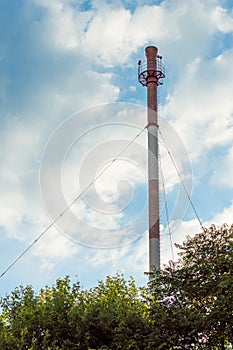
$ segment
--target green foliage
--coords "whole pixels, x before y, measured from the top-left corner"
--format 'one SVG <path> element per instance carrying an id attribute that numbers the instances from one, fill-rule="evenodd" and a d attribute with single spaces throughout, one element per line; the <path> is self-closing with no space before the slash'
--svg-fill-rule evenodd
<path id="1" fill-rule="evenodd" d="M 88 291 L 81 290 L 79 284 L 75 284 L 71 287 L 68 276 L 64 280 L 58 279 L 55 286 L 43 288 L 37 296 L 31 286 L 16 288 L 14 292 L 3 299 L 1 304 L 2 310 L 0 328 L 0 349 L 12 349 L 82 349 L 145 349 L 144 342 L 146 334 L 149 330 L 147 323 L 147 307 L 141 296 L 142 290 L 137 288 L 133 279 L 126 282 L 122 276 L 118 274 L 114 277 L 108 276 L 105 282 L 100 281 L 97 287 Z"/>
<path id="2" fill-rule="evenodd" d="M 76 350 L 116 350 L 120 349 L 129 350 L 153 350 L 194 349 L 213 350 L 232 349 L 233 337 L 233 227 L 222 226 L 219 230 L 212 225 L 207 231 L 188 239 L 179 247 L 180 251 L 178 263 L 172 262 L 161 271 L 156 271 L 148 286 L 144 288 L 137 288 L 132 278 L 127 282 L 120 273 L 113 277 L 107 276 L 105 281 L 100 281 L 95 288 L 88 290 L 82 290 L 78 282 L 71 285 L 69 277 L 58 279 L 52 287 L 47 286 L 38 293 L 30 286 L 16 288 L 12 293 L 1 300 L 0 331 L 0 349 L 8 350 L 57 350 L 61 349 Z"/>
<path id="3" fill-rule="evenodd" d="M 140 290 L 136 288 L 134 280 L 131 278 L 127 284 L 122 276 L 118 275 L 113 278 L 108 276 L 105 282 L 100 281 L 97 287 L 86 293 L 86 301 L 88 305 L 86 308 L 85 318 L 86 322 L 86 334 L 89 341 L 88 345 L 92 348 L 100 348 L 104 345 L 111 349 L 118 349 L 122 348 L 127 349 L 144 349 L 144 339 L 149 330 L 147 323 L 147 307 L 145 302 L 140 297 Z"/>
<path id="4" fill-rule="evenodd" d="M 8 349 L 9 342 L 9 349 L 47 349 L 51 346 L 52 349 L 58 349 L 63 348 L 68 339 L 72 339 L 72 331 L 70 323 L 70 315 L 78 297 L 81 292 L 78 284 L 74 284 L 71 288 L 68 276 L 64 280 L 57 280 L 56 286 L 48 287 L 41 289 L 40 293 L 36 295 L 31 286 L 16 288 L 14 292 L 3 299 L 1 304 L 2 310 L 1 321 L 6 334 L 10 335 L 10 341 L 7 336 L 1 338 L 2 344 L 0 343 L 2 349 Z"/>
<path id="5" fill-rule="evenodd" d="M 175 264 L 171 262 L 164 270 L 155 274 L 155 278 L 151 283 L 151 304 L 150 313 L 153 320 L 154 332 L 159 328 L 161 332 L 154 339 L 154 346 L 159 349 L 167 349 L 169 345 L 173 349 L 228 349 L 233 342 L 233 278 L 232 274 L 233 266 L 233 225 L 230 229 L 225 225 L 218 229 L 214 226 L 202 233 L 197 235 L 193 238 L 189 238 L 183 244 L 178 246 L 181 251 L 179 261 Z"/>

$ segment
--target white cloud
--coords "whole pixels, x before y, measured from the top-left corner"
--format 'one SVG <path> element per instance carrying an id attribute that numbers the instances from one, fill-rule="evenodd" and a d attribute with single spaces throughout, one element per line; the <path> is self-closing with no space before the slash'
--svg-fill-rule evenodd
<path id="1" fill-rule="evenodd" d="M 221 226 L 225 223 L 229 225 L 230 227 L 233 223 L 233 202 L 230 203 L 232 204 L 228 207 L 225 207 L 222 212 L 216 214 L 212 219 L 212 220 L 207 223 L 207 227 L 211 225 L 212 224 L 216 224 L 214 225 L 218 226 L 216 225 Z"/>
<path id="2" fill-rule="evenodd" d="M 233 70 L 230 63 L 233 58 L 233 53 L 231 50 L 223 53 L 218 59 L 205 60 L 201 59 L 195 60 L 188 67 L 184 75 L 176 85 L 173 96 L 170 99 L 164 111 L 165 115 L 171 118 L 175 127 L 185 144 L 192 159 L 196 159 L 203 153 L 216 146 L 226 145 L 232 142 L 232 133 L 231 126 L 233 121 L 232 117 L 233 113 L 233 102 L 231 96 L 231 92 L 233 88 Z"/>
<path id="3" fill-rule="evenodd" d="M 41 240 L 35 245 L 33 249 L 33 253 L 35 256 L 39 256 L 46 260 L 49 264 L 50 266 L 51 262 L 52 264 L 51 259 L 62 259 L 73 256 L 73 255 L 77 254 L 78 250 L 78 245 L 69 240 L 57 231 L 56 228 L 54 228 L 49 230 Z M 44 261 L 42 261 L 42 268 L 44 265 Z"/>
<path id="4" fill-rule="evenodd" d="M 224 33 L 231 33 L 233 30 L 233 10 L 229 10 L 221 7 L 222 6 L 217 6 L 213 11 L 212 13 L 212 17 L 214 22 L 220 31 Z"/>
<path id="5" fill-rule="evenodd" d="M 229 147 L 227 154 L 219 159 L 218 166 L 213 174 L 211 178 L 211 183 L 217 187 L 222 186 L 229 188 L 233 188 L 233 180 L 232 182 L 233 176 L 233 166 L 232 168 L 233 160 L 233 147 L 231 147 L 230 149 Z"/>
<path id="6" fill-rule="evenodd" d="M 41 30 L 41 25 L 42 25 L 47 34 L 45 40 L 50 47 L 52 46 L 54 49 L 63 51 L 70 50 L 74 51 L 80 50 L 80 44 L 89 22 L 93 17 L 93 10 L 85 11 L 75 11 L 73 7 L 72 8 L 72 3 L 68 1 L 56 0 L 49 1 L 45 0 L 33 0 L 36 5 L 43 7 L 46 11 L 46 15 L 43 17 L 42 22 L 34 26 L 34 30 Z"/>
<path id="7" fill-rule="evenodd" d="M 96 59 L 97 62 L 108 66 L 112 66 L 112 65 L 120 62 L 124 63 L 129 55 L 129 50 L 127 50 L 127 37 L 128 23 L 131 17 L 130 12 L 122 8 L 113 10 L 111 7 L 105 6 L 95 16 L 89 25 L 82 42 L 82 48 L 86 56 Z"/>
<path id="8" fill-rule="evenodd" d="M 136 90 L 136 86 L 130 86 L 129 89 L 129 91 L 135 92 Z"/>
<path id="9" fill-rule="evenodd" d="M 209 12 L 214 11 L 216 1 L 188 1 L 180 0 L 175 3 L 166 0 L 159 5 L 146 5 L 146 3 L 137 6 L 133 14 L 121 4 L 112 3 L 108 4 L 102 0 L 100 4 L 95 3 L 92 10 L 84 11 L 78 11 L 76 7 L 72 7 L 72 2 L 57 0 L 52 2 L 35 0 L 38 3 L 46 8 L 48 13 L 42 23 L 49 33 L 46 39 L 50 45 L 54 45 L 62 50 L 78 50 L 91 62 L 97 62 L 99 65 L 112 67 L 114 65 L 130 64 L 130 56 L 134 53 L 141 47 L 151 42 L 161 44 L 161 49 L 165 48 L 165 52 L 169 52 L 169 56 L 174 56 L 170 49 L 176 52 L 182 65 L 185 59 L 198 56 L 199 52 L 204 48 L 211 34 L 217 29 L 217 25 L 209 15 Z"/>
<path id="10" fill-rule="evenodd" d="M 16 49 L 14 40 L 8 45 L 8 50 L 1 52 L 2 62 L 10 62 L 18 68 L 19 78 L 8 69 L 1 80 L 0 94 L 6 113 L 3 117 L 9 120 L 10 127 L 3 126 L 1 133 L 1 161 L 2 169 L 0 181 L 5 186 L 1 188 L 1 204 L 0 225 L 4 227 L 6 236 L 27 242 L 45 227 L 49 221 L 43 211 L 40 199 L 38 177 L 38 162 L 43 146 L 54 128 L 70 114 L 95 104 L 118 100 L 121 91 L 119 86 L 127 77 L 124 73 L 128 67 L 135 66 L 136 62 L 131 61 L 148 42 L 158 45 L 167 62 L 170 97 L 164 109 L 164 116 L 172 122 L 196 164 L 202 155 L 219 146 L 229 147 L 232 142 L 232 127 L 233 104 L 231 95 L 233 88 L 232 50 L 224 51 L 215 58 L 209 58 L 215 44 L 213 39 L 215 32 L 230 33 L 232 29 L 232 13 L 221 7 L 217 0 L 164 1 L 159 5 L 147 5 L 143 1 L 133 12 L 125 8 L 120 2 L 107 4 L 103 1 L 95 1 L 92 10 L 84 11 L 77 10 L 81 3 L 69 1 L 53 0 L 35 0 L 36 8 L 32 9 L 31 5 L 27 4 L 28 12 L 20 13 L 23 18 L 29 16 L 27 21 L 14 22 L 20 33 L 17 40 L 22 48 L 27 41 L 27 48 L 24 54 Z M 98 238 L 98 233 L 93 234 L 93 227 L 121 227 L 124 214 L 101 217 L 98 213 L 89 210 L 82 202 L 74 210 L 78 210 L 80 217 L 90 223 L 88 228 L 83 225 L 68 225 L 71 234 L 78 235 L 80 240 L 89 243 L 115 243 L 119 238 L 106 229 Z M 109 261 L 122 266 L 124 271 L 145 271 L 147 267 L 147 240 L 144 236 L 136 245 L 113 251 L 100 251 L 87 255 L 93 266 Z M 53 230 L 39 242 L 34 254 L 43 258 L 41 269 L 48 270 L 53 268 L 56 259 L 74 256 L 80 248 Z M 112 210 L 120 209 L 112 201 L 117 200 L 118 190 L 117 185 L 123 177 L 134 185 L 142 184 L 146 179 L 136 169 L 123 167 L 122 163 L 117 170 L 97 183 L 97 191 L 100 197 L 112 205 Z M 233 175 L 230 166 L 232 162 L 232 153 L 230 149 L 222 162 L 223 168 L 228 170 L 221 174 L 217 168 L 216 176 L 221 176 L 221 181 L 230 188 Z M 199 232 L 198 222 L 194 221 L 183 222 L 174 235 L 174 241 L 180 241 L 189 233 Z M 125 117 L 123 112 L 115 119 L 143 126 L 146 119 L 140 113 Z M 170 189 L 180 180 L 173 176 L 171 164 L 167 157 L 164 168 L 165 176 Z M 109 140 L 127 135 L 129 139 L 134 134 L 126 129 L 124 135 L 114 129 L 105 132 L 105 138 Z M 133 149 L 126 154 L 144 169 L 146 165 L 141 154 L 136 154 Z M 162 243 L 163 260 L 167 260 L 171 254 L 167 249 L 170 238 L 164 235 Z M 218 222 L 230 219 L 232 215 L 231 206 L 214 218 Z M 133 237 L 134 231 L 132 226 L 128 232 L 123 229 L 118 233 L 123 243 Z M 73 194 L 69 181 L 65 181 L 66 200 L 72 198 Z M 77 168 L 72 165 L 66 169 L 68 178 L 75 177 Z M 183 159 L 178 147 L 174 146 L 181 169 Z M 39 20 L 30 15 L 43 7 Z M 86 119 L 79 128 L 85 131 L 90 119 Z M 63 142 L 53 151 L 55 155 L 59 154 L 63 146 Z M 125 194 L 130 188 L 124 184 L 120 191 Z M 121 77 L 116 77 L 116 69 L 121 66 Z M 145 137 L 137 143 L 146 148 Z M 100 118 L 102 123 L 112 116 L 108 115 Z M 93 169 L 90 167 L 85 170 L 86 178 Z M 50 187 L 48 193 L 51 194 L 53 183 L 50 177 Z M 131 80 L 129 90 L 136 92 Z M 89 135 L 84 143 L 88 144 L 93 135 Z M 96 137 L 90 147 L 100 140 Z M 109 68 L 114 67 L 114 74 Z M 55 203 L 54 210 L 58 208 Z"/>
<path id="11" fill-rule="evenodd" d="M 119 88 L 112 84 L 112 74 L 93 70 L 86 62 L 80 63 L 80 52 L 76 52 L 73 56 L 64 54 L 64 50 L 70 52 L 70 36 L 80 30 L 74 26 L 73 11 L 69 6 L 63 6 L 61 2 L 54 1 L 48 2 L 36 2 L 48 9 L 47 16 L 36 24 L 31 22 L 31 35 L 28 44 L 30 48 L 27 53 L 28 67 L 37 67 L 33 71 L 33 76 L 28 75 L 27 68 L 18 53 L 12 54 L 11 40 L 8 41 L 10 55 L 17 58 L 18 71 L 23 70 L 27 78 L 20 83 L 24 87 L 13 92 L 8 87 L 13 87 L 17 77 L 6 70 L 9 76 L 1 90 L 6 113 L 2 109 L 2 117 L 5 122 L 1 131 L 1 162 L 2 170 L 0 178 L 2 184 L 0 200 L 1 204 L 0 224 L 4 229 L 5 235 L 27 240 L 35 234 L 49 221 L 43 210 L 39 190 L 39 166 L 41 154 L 49 136 L 60 120 L 67 118 L 70 113 L 92 105 L 115 100 L 119 93 Z M 26 40 L 23 36 L 30 29 L 26 28 L 28 24 L 23 22 L 23 26 L 19 32 L 19 41 Z M 17 16 L 29 16 L 32 9 L 28 4 L 25 14 L 19 12 Z M 16 18 L 15 23 L 21 22 L 21 18 Z M 3 63 L 8 60 L 5 52 Z M 63 50 L 58 51 L 59 44 Z M 64 30 L 63 34 L 58 30 Z M 54 40 L 56 35 L 58 41 Z"/>
<path id="12" fill-rule="evenodd" d="M 45 271 L 50 271 L 54 269 L 55 264 L 48 260 L 44 259 L 41 265 L 40 269 L 42 273 Z"/>
<path id="13" fill-rule="evenodd" d="M 96 252 L 92 252 L 92 258 L 90 255 L 90 261 L 93 266 L 103 265 L 107 262 L 112 265 L 111 267 L 115 273 L 118 269 L 119 270 L 126 275 L 129 274 L 132 276 L 139 275 L 139 279 L 142 280 L 144 273 L 148 271 L 148 262 L 149 264 L 148 255 L 149 246 L 148 239 L 148 234 L 143 234 L 141 238 L 136 242 L 132 244 L 125 247 L 111 250 L 100 250 Z"/>
<path id="14" fill-rule="evenodd" d="M 171 54 L 169 47 L 174 50 L 179 58 L 180 64 L 186 60 L 196 56 L 205 46 L 210 35 L 214 30 L 214 26 L 208 14 L 210 3 L 205 4 L 199 1 L 187 1 L 180 0 L 175 3 L 169 2 L 162 2 L 161 5 L 144 5 L 137 7 L 134 13 L 121 7 L 117 7 L 106 5 L 97 11 L 90 22 L 82 40 L 81 46 L 86 56 L 95 56 L 98 63 L 108 66 L 116 64 L 129 64 L 131 54 L 137 52 L 138 48 L 151 42 L 161 44 L 161 49 L 165 48 L 165 52 L 169 52 L 169 56 L 174 56 L 174 53 Z M 177 58 L 174 61 L 177 66 Z"/>

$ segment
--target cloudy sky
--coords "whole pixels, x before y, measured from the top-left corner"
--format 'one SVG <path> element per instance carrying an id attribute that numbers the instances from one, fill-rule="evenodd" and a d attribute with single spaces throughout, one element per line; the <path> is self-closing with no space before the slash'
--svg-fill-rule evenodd
<path id="1" fill-rule="evenodd" d="M 161 185 L 161 263 L 167 263 L 176 253 L 170 244 L 183 241 L 186 235 L 200 232 L 200 225 L 184 194 L 180 179 L 167 152 L 166 147 L 172 152 L 179 171 L 191 196 L 203 225 L 232 223 L 233 209 L 233 97 L 233 5 L 231 0 L 169 0 L 165 1 L 139 0 L 92 0 L 0 0 L 0 139 L 1 145 L 0 200 L 1 204 L 0 219 L 1 274 L 94 179 L 99 176 L 95 183 L 70 208 L 64 215 L 0 280 L 0 293 L 10 292 L 18 284 L 32 284 L 36 289 L 53 282 L 58 278 L 69 274 L 75 282 L 78 278 L 85 289 L 95 285 L 97 280 L 118 272 L 134 276 L 139 285 L 147 282 L 143 273 L 148 270 L 146 132 L 140 132 L 146 126 L 146 90 L 137 81 L 137 59 L 145 60 L 144 48 L 148 45 L 157 45 L 166 67 L 166 78 L 159 90 L 161 131 L 166 144 L 160 138 L 161 166 L 171 227 L 171 238 L 168 232 L 163 191 Z M 109 163 L 140 133 L 138 137 L 120 156 L 117 162 Z M 105 167 L 110 167 L 100 176 Z"/>

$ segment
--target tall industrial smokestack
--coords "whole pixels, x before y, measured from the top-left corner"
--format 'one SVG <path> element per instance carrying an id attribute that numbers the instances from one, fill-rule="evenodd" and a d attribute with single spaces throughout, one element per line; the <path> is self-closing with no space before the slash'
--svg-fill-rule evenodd
<path id="1" fill-rule="evenodd" d="M 139 61 L 138 64 L 138 80 L 142 85 L 147 87 L 147 110 L 148 126 L 147 124 L 148 132 L 148 174 L 149 206 L 149 271 L 153 272 L 153 268 L 160 269 L 160 234 L 159 211 L 159 181 L 158 158 L 158 110 L 157 91 L 158 85 L 162 84 L 161 79 L 165 77 L 164 71 L 164 67 L 161 61 L 162 57 L 158 55 L 158 49 L 154 46 L 149 46 L 145 49 L 147 61 L 145 65 Z"/>

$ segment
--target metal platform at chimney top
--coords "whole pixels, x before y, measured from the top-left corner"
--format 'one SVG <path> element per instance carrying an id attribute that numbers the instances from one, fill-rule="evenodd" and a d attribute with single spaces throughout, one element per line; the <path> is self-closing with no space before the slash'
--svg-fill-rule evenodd
<path id="1" fill-rule="evenodd" d="M 158 56 L 156 60 L 156 70 L 154 70 L 148 69 L 147 64 L 147 62 L 141 62 L 139 59 L 138 64 L 138 80 L 143 86 L 147 86 L 148 80 L 149 77 L 153 77 L 156 78 L 156 83 L 159 87 L 159 85 L 163 85 L 163 78 L 165 78 L 165 67 L 163 63 L 161 62 L 162 58 L 162 56 Z"/>

